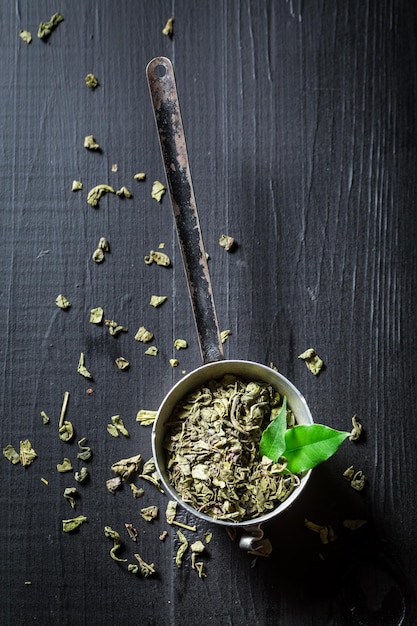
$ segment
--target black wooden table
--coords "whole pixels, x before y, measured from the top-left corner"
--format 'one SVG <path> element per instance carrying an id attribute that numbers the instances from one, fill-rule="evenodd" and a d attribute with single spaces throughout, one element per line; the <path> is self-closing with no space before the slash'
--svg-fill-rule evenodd
<path id="1" fill-rule="evenodd" d="M 416 487 L 415 357 L 417 342 L 414 300 L 417 287 L 416 148 L 416 5 L 414 1 L 312 0 L 137 1 L 2 2 L 0 20 L 1 413 L 1 448 L 29 439 L 38 456 L 27 468 L 1 458 L 1 621 L 5 624 L 128 624 L 331 625 L 417 623 L 415 569 Z M 140 453 L 145 461 L 151 457 L 151 429 L 135 421 L 139 409 L 155 410 L 174 383 L 202 363 L 168 195 L 159 203 L 151 197 L 152 181 L 165 179 L 145 74 L 146 64 L 157 55 L 169 56 L 175 67 L 195 189 L 221 330 L 232 330 L 224 348 L 227 357 L 275 364 L 304 394 L 316 421 L 344 430 L 355 413 L 365 429 L 357 444 L 347 442 L 331 460 L 314 470 L 306 491 L 289 511 L 264 527 L 274 549 L 269 558 L 256 558 L 239 549 L 225 531 L 182 512 L 176 518 L 198 531 L 183 531 L 191 542 L 214 533 L 202 557 L 206 576 L 199 579 L 188 552 L 180 569 L 175 563 L 179 536 L 165 521 L 166 496 L 141 478 L 134 481 L 145 493 L 137 500 L 126 483 L 113 494 L 105 487 L 114 462 Z M 130 190 L 132 199 L 107 193 L 95 209 L 87 203 L 87 192 L 99 183 Z M 325 369 L 315 378 L 297 356 L 311 346 L 324 359 Z M 74 440 L 68 444 L 57 436 L 64 393 L 70 394 L 65 418 L 76 428 Z M 155 566 L 156 574 L 146 579 L 127 570 L 136 552 Z M 38 25 L 58 10 L 65 18 L 45 41 L 37 37 Z M 128 329 L 113 337 L 106 326 L 89 323 L 91 308 Z M 145 264 L 143 258 L 162 243 L 172 263 L 168 268 Z M 342 474 L 351 464 L 367 476 L 365 490 L 356 492 Z M 141 325 L 153 332 L 158 355 L 144 354 L 148 346 L 133 339 Z M 121 534 L 120 563 L 109 558 L 112 541 L 103 534 L 107 525 Z M 113 415 L 120 415 L 131 437 L 112 437 L 106 429 Z M 305 519 L 334 530 L 334 540 L 327 543 L 305 526 Z M 75 533 L 63 533 L 61 520 L 81 515 L 88 519 Z M 101 264 L 91 259 L 101 237 L 107 238 L 110 248 Z M 88 462 L 79 461 L 77 441 L 85 437 L 94 455 Z M 158 505 L 159 518 L 148 523 L 139 515 L 142 507 Z M 223 233 L 236 239 L 235 251 L 229 253 L 217 243 Z M 64 488 L 77 486 L 75 511 L 63 496 Z M 72 475 L 85 464 L 90 480 L 78 486 Z M 345 519 L 367 520 L 358 531 L 346 530 Z M 55 466 L 69 457 L 74 472 L 60 474 Z M 151 295 L 166 295 L 168 300 L 158 309 L 149 305 Z M 81 352 L 92 380 L 76 372 Z M 170 16 L 175 17 L 173 38 L 161 33 Z M 86 150 L 83 139 L 92 134 L 101 149 Z M 95 74 L 100 85 L 93 90 L 84 83 L 87 73 Z M 187 340 L 188 348 L 177 353 L 172 344 L 177 337 Z M 62 293 L 72 304 L 62 311 L 54 301 Z M 125 523 L 138 529 L 137 542 L 130 540 Z M 114 360 L 123 356 L 131 366 L 120 371 Z M 33 33 L 30 45 L 19 37 L 20 29 Z M 82 191 L 72 191 L 73 180 L 82 182 Z M 147 173 L 144 182 L 133 179 L 137 172 Z"/>

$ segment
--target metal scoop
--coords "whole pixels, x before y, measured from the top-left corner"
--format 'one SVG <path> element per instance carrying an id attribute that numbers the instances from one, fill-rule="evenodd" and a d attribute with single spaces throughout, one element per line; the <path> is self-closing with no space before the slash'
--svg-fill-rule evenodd
<path id="1" fill-rule="evenodd" d="M 147 75 L 169 191 L 193 310 L 202 357 L 204 365 L 193 371 L 177 383 L 164 399 L 159 409 L 152 433 L 152 443 L 154 458 L 167 493 L 193 515 L 215 524 L 233 528 L 242 527 L 248 533 L 241 537 L 240 546 L 245 549 L 253 548 L 262 537 L 261 524 L 286 510 L 301 493 L 306 485 L 310 471 L 301 480 L 301 485 L 282 503 L 274 510 L 258 518 L 236 523 L 212 518 L 194 509 L 183 501 L 170 483 L 166 472 L 163 445 L 166 423 L 180 400 L 213 378 L 220 378 L 226 374 L 233 374 L 248 380 L 266 382 L 285 395 L 298 423 L 307 424 L 314 422 L 304 398 L 290 381 L 273 369 L 254 362 L 224 359 L 206 256 L 201 233 L 191 177 L 184 133 L 172 64 L 166 57 L 157 57 L 147 65 Z"/>

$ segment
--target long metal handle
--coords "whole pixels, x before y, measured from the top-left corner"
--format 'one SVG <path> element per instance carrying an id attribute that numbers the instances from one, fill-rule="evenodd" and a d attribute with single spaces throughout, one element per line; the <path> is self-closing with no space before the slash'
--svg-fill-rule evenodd
<path id="1" fill-rule="evenodd" d="M 173 68 L 171 62 L 166 57 L 157 57 L 148 64 L 146 71 L 160 143 L 176 226 L 183 261 L 195 320 L 202 358 L 204 363 L 220 360 L 224 358 L 215 308 L 207 260 L 202 238 L 190 171 L 184 133 Z"/>

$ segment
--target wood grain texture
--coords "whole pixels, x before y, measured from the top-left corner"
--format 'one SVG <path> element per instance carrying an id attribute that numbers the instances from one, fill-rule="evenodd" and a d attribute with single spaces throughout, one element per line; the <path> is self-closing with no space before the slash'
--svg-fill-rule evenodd
<path id="1" fill-rule="evenodd" d="M 221 0 L 214 2 L 183 0 L 59 2 L 21 0 L 0 6 L 0 266 L 1 446 L 29 437 L 39 457 L 29 469 L 0 461 L 1 614 L 3 623 L 180 625 L 329 626 L 417 623 L 414 531 L 417 519 L 415 390 L 417 259 L 416 177 L 417 5 L 411 0 L 368 2 L 356 0 Z M 174 562 L 178 541 L 173 528 L 161 543 L 166 497 L 147 485 L 143 498 L 135 501 L 126 487 L 112 495 L 105 488 L 113 461 L 139 453 L 151 457 L 150 431 L 134 421 L 139 408 L 156 409 L 172 385 L 201 361 L 168 197 L 159 204 L 150 198 L 151 183 L 164 175 L 144 71 L 151 57 L 167 55 L 174 64 L 202 232 L 206 247 L 220 327 L 233 332 L 225 347 L 226 356 L 274 364 L 304 393 L 315 420 L 345 430 L 356 412 L 366 431 L 362 442 L 345 444 L 333 459 L 315 470 L 307 493 L 286 515 L 265 526 L 275 550 L 270 558 L 254 561 L 216 527 L 205 558 L 207 578 L 200 580 L 188 560 L 180 570 Z M 58 474 L 55 466 L 67 455 L 78 469 L 77 445 L 60 442 L 57 427 L 64 391 L 70 391 L 68 414 L 79 438 L 86 436 L 93 450 L 89 483 L 80 488 L 76 512 L 89 520 L 75 535 L 62 534 L 60 521 L 73 513 L 61 492 L 74 483 L 72 475 Z M 108 557 L 111 544 L 102 531 L 106 524 L 120 531 L 123 541 L 122 556 L 132 561 L 134 551 L 156 565 L 155 579 L 138 579 Z M 106 195 L 96 210 L 86 203 L 87 191 L 99 182 L 131 188 L 133 200 Z M 89 310 L 97 305 L 130 331 L 115 338 L 89 322 Z M 326 369 L 315 379 L 296 356 L 312 345 L 325 361 Z M 339 540 L 325 546 L 304 526 L 304 518 L 335 527 Z M 132 338 L 141 324 L 153 331 L 160 354 L 153 358 Z M 65 18 L 46 43 L 36 38 L 38 23 L 59 10 Z M 364 493 L 355 493 L 340 474 L 352 464 L 369 478 Z M 145 266 L 143 257 L 163 241 L 173 267 Z M 123 417 L 131 438 L 111 439 L 105 427 L 115 413 Z M 109 238 L 111 251 L 99 266 L 90 259 L 101 236 Z M 139 517 L 140 508 L 152 504 L 160 506 L 160 518 L 150 525 Z M 368 519 L 362 531 L 348 534 L 341 524 L 347 517 Z M 237 249 L 228 255 L 217 243 L 222 232 L 236 238 Z M 95 381 L 86 381 L 76 371 L 81 350 Z M 92 133 L 103 150 L 94 154 L 83 147 L 84 137 Z M 53 301 L 62 292 L 73 302 L 70 311 L 59 311 Z M 172 41 L 160 32 L 169 16 L 176 17 Z M 88 71 L 97 75 L 101 85 L 93 92 L 83 82 Z M 140 530 L 137 544 L 131 543 L 123 524 L 132 523 Z M 169 296 L 160 310 L 148 306 L 153 293 Z M 176 354 L 172 342 L 177 336 L 187 339 L 190 348 Z M 118 370 L 113 360 L 122 355 L 132 363 L 127 373 Z M 32 30 L 33 42 L 28 46 L 17 36 L 20 29 Z M 72 180 L 83 180 L 83 192 L 71 192 Z M 148 174 L 144 184 L 132 179 L 139 170 Z M 198 521 L 198 539 L 211 528 Z M 51 417 L 50 425 L 42 425 L 41 409 Z M 174 370 L 167 361 L 175 355 L 181 364 Z M 183 523 L 196 521 L 181 513 Z"/>

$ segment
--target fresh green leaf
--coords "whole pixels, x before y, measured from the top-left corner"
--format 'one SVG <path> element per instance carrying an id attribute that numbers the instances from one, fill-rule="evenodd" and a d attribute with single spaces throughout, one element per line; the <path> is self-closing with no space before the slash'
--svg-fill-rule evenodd
<path id="1" fill-rule="evenodd" d="M 276 418 L 273 420 L 263 432 L 260 442 L 260 454 L 267 457 L 277 463 L 278 458 L 283 455 L 285 448 L 285 433 L 287 429 L 286 412 L 286 397 L 284 396 L 282 407 Z"/>
<path id="2" fill-rule="evenodd" d="M 282 454 L 288 461 L 288 468 L 291 472 L 296 473 L 306 471 L 316 466 L 330 457 L 336 452 L 345 439 L 349 436 L 349 432 L 335 430 L 329 427 L 319 424 L 311 424 L 309 425 L 297 425 L 285 431 L 285 449 Z"/>

